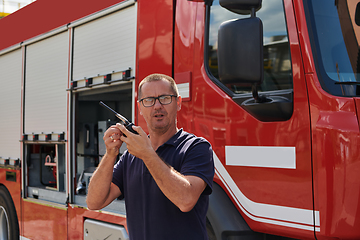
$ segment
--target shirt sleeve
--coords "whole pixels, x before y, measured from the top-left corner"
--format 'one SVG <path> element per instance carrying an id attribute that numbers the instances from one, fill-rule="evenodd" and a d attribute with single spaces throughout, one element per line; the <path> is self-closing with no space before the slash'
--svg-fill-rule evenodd
<path id="1" fill-rule="evenodd" d="M 212 193 L 212 186 L 214 174 L 214 170 L 213 153 L 212 148 L 209 142 L 199 137 L 196 141 L 192 142 L 191 146 L 188 147 L 185 154 L 184 161 L 181 167 L 180 173 L 184 175 L 188 175 L 195 176 L 199 177 L 204 180 L 207 186 L 202 194 L 208 195 Z"/>

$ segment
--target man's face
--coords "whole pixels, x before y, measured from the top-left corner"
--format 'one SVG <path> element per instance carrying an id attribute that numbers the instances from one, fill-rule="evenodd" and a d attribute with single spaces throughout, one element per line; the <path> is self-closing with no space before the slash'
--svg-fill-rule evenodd
<path id="1" fill-rule="evenodd" d="M 144 117 L 147 123 L 149 130 L 160 133 L 166 133 L 169 129 L 173 130 L 176 129 L 176 119 L 177 113 L 181 108 L 181 97 L 179 96 L 178 98 L 172 97 L 172 102 L 167 105 L 162 105 L 157 99 L 154 105 L 150 107 L 144 107 L 142 103 L 139 103 L 140 112 Z M 171 90 L 169 81 L 163 80 L 159 80 L 157 81 L 147 82 L 142 86 L 141 91 L 141 98 L 153 97 L 157 97 L 165 95 L 175 95 L 175 93 Z"/>

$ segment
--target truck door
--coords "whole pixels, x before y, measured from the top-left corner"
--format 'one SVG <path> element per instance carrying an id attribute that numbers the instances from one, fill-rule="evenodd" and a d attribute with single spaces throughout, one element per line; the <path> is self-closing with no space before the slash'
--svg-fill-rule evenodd
<path id="1" fill-rule="evenodd" d="M 24 149 L 23 174 L 23 203 L 22 207 L 23 225 L 23 235 L 29 238 L 67 238 L 67 218 L 66 169 L 66 146 L 65 142 L 67 129 L 67 109 L 68 59 L 69 40 L 67 31 L 64 29 L 58 33 L 41 40 L 35 39 L 31 42 L 26 43 L 25 50 L 25 65 L 23 115 L 24 119 L 23 145 Z"/>
<path id="2" fill-rule="evenodd" d="M 98 216 L 91 215 L 90 211 L 83 212 L 87 208 L 86 197 L 90 178 L 104 155 L 106 150 L 103 136 L 108 127 L 119 122 L 116 116 L 98 104 L 102 101 L 116 111 L 120 113 L 128 119 L 134 122 L 135 88 L 135 75 L 137 12 L 137 3 L 133 1 L 126 1 L 108 9 L 107 12 L 100 12 L 88 18 L 83 19 L 70 25 L 73 42 L 71 84 L 71 106 L 72 110 L 71 119 L 73 144 L 71 160 L 72 164 L 71 179 L 77 184 L 75 189 L 71 185 L 70 196 L 71 206 L 69 210 L 69 236 L 75 237 L 87 227 L 91 229 L 85 234 L 88 239 L 101 236 L 100 226 L 108 226 L 102 221 L 95 221 Z M 120 214 L 126 216 L 124 200 L 116 200 L 101 211 Z M 125 144 L 120 149 L 119 156 L 127 149 Z M 119 224 L 119 220 L 112 220 L 114 224 Z M 122 230 L 123 226 L 116 225 Z M 87 218 L 86 223 L 82 218 Z"/>
<path id="3" fill-rule="evenodd" d="M 236 79 L 232 80 L 223 80 L 219 72 L 223 69 L 217 69 L 209 64 L 207 73 L 214 82 L 228 93 L 231 98 L 224 107 L 227 114 L 225 121 L 229 123 L 229 127 L 225 134 L 225 139 L 226 144 L 217 150 L 218 159 L 215 160 L 216 171 L 222 184 L 232 197 L 252 230 L 263 232 L 267 225 L 271 224 L 271 234 L 292 235 L 295 230 L 302 230 L 301 236 L 312 236 L 315 228 L 314 223 L 317 214 L 313 212 L 311 152 L 309 108 L 304 74 L 291 1 L 280 1 L 265 1 L 256 15 L 263 22 L 263 82 L 254 90 L 247 84 Z M 243 20 L 244 16 L 229 11 L 214 3 L 210 9 L 209 37 L 208 58 L 211 63 L 215 62 L 213 58 L 218 46 L 219 51 L 217 55 L 221 57 L 221 35 L 216 38 L 212 38 L 217 25 L 225 21 L 224 17 Z M 244 65 L 256 56 L 257 50 L 252 50 L 253 56 L 249 55 L 247 59 L 242 59 Z M 245 42 L 252 34 L 244 31 L 240 35 Z M 248 48 L 252 47 L 251 43 L 242 43 Z M 254 91 L 259 95 L 256 100 Z M 255 71 L 251 76 L 259 74 Z M 254 32 L 258 29 L 248 29 Z M 222 10 L 224 14 L 217 13 Z M 215 104 L 215 100 L 209 102 Z M 223 25 L 220 29 L 227 27 Z"/>
<path id="4" fill-rule="evenodd" d="M 182 56 L 175 57 L 175 79 L 178 72 L 191 71 L 190 99 L 183 106 L 184 115 L 180 114 L 179 123 L 184 122 L 184 126 L 197 134 L 210 140 L 214 149 L 216 174 L 215 182 L 224 189 L 252 230 L 285 236 L 294 236 L 313 237 L 314 229 L 318 231 L 318 225 L 314 226 L 314 217 L 318 218 L 318 212 L 313 213 L 311 146 L 309 108 L 304 74 L 295 22 L 293 6 L 291 1 L 265 1 L 256 15 L 263 22 L 263 83 L 258 86 L 257 93 L 262 97 L 262 101 L 255 100 L 251 87 L 238 79 L 222 80 L 219 76 L 219 60 L 220 44 L 218 40 L 219 25 L 225 21 L 249 18 L 250 14 L 241 15 L 230 11 L 220 6 L 218 1 L 214 1 L 205 10 L 198 6 L 196 18 L 196 30 L 194 38 L 200 42 L 194 41 L 195 56 L 205 56 L 199 59 L 194 58 L 194 71 Z M 188 35 L 190 40 L 192 35 L 187 33 L 186 23 L 179 21 L 177 25 L 179 40 L 175 39 L 177 53 L 186 48 L 187 41 L 182 38 Z M 258 29 L 239 31 L 233 30 L 225 40 L 227 45 L 239 35 L 239 39 L 245 39 Z M 227 53 L 228 64 L 241 68 L 236 62 L 240 57 L 235 47 Z M 237 233 L 232 233 L 214 226 L 215 234 L 219 238 L 222 234 L 240 234 L 240 225 Z M 204 26 L 205 31 L 203 40 L 198 19 L 206 19 Z M 189 14 L 179 3 L 176 14 Z M 248 48 L 252 48 L 251 39 L 247 42 L 234 42 Z M 218 219 L 227 219 L 226 213 L 219 213 Z M 254 56 L 251 55 L 241 61 L 250 62 Z M 188 113 L 192 114 L 192 122 L 186 121 Z M 217 191 L 210 196 L 210 212 L 212 198 L 216 197 Z M 220 225 L 221 220 L 211 222 Z M 251 76 L 259 74 L 255 71 Z"/>

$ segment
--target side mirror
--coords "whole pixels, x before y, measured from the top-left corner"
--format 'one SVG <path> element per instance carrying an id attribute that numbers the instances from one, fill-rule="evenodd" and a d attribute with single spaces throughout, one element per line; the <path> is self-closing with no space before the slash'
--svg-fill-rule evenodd
<path id="1" fill-rule="evenodd" d="M 250 18 L 233 20 L 222 23 L 220 26 L 218 34 L 218 69 L 220 81 L 225 84 L 232 83 L 243 83 L 246 85 L 258 85 L 262 83 L 263 77 L 263 28 L 261 20 L 255 16 Z"/>
<path id="2" fill-rule="evenodd" d="M 233 83 L 238 83 L 252 86 L 252 90 L 255 101 L 260 102 L 266 101 L 266 99 L 258 95 L 258 87 L 263 81 L 263 28 L 262 21 L 255 16 L 257 10 L 261 9 L 262 0 L 219 0 L 220 5 L 230 11 L 241 14 L 251 14 L 251 18 L 233 20 L 222 23 L 220 26 L 218 34 L 218 68 L 219 78 L 224 84 Z"/>

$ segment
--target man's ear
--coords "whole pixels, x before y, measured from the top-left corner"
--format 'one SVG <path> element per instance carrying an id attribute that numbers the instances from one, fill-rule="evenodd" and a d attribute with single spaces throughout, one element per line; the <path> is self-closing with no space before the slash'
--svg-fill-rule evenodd
<path id="1" fill-rule="evenodd" d="M 180 95 L 177 97 L 177 111 L 180 111 L 181 109 L 182 99 Z"/>
<path id="2" fill-rule="evenodd" d="M 137 105 L 140 113 L 141 116 L 142 114 L 140 106 L 140 102 L 137 101 Z"/>

